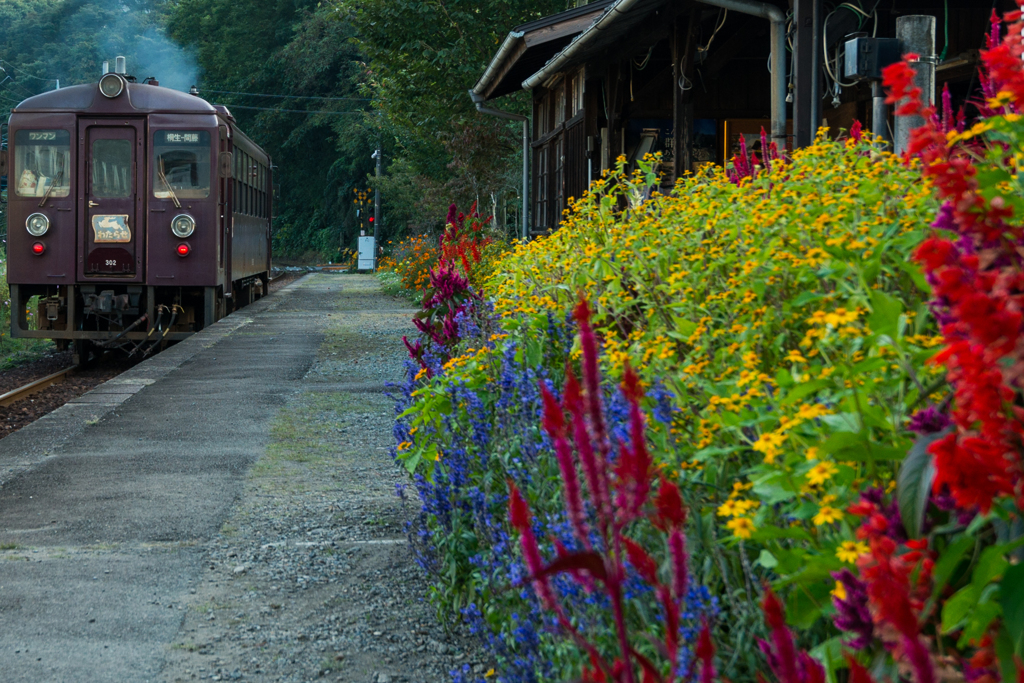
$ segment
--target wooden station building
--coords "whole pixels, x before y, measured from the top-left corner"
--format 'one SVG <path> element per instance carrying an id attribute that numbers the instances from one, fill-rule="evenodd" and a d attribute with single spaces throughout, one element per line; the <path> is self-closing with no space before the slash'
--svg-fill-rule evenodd
<path id="1" fill-rule="evenodd" d="M 870 131 L 878 118 L 883 128 L 893 129 L 891 111 L 884 122 L 873 106 L 872 80 L 847 76 L 846 44 L 854 37 L 897 38 L 901 17 L 931 15 L 934 53 L 924 59 L 934 66 L 935 93 L 948 86 L 957 107 L 976 89 L 980 50 L 984 48 L 992 11 L 1002 13 L 1016 8 L 1012 0 L 851 0 L 842 3 L 811 0 L 596 0 L 513 28 L 470 93 L 481 112 L 499 114 L 500 98 L 523 89 L 532 94 L 532 114 L 529 118 L 529 234 L 539 235 L 557 227 L 569 197 L 576 197 L 621 155 L 633 162 L 648 152 L 661 152 L 666 183 L 706 162 L 723 164 L 735 154 L 742 136 L 753 149 L 759 147 L 762 127 L 781 150 L 810 144 L 818 125 L 827 125 L 833 135 L 859 121 Z"/>

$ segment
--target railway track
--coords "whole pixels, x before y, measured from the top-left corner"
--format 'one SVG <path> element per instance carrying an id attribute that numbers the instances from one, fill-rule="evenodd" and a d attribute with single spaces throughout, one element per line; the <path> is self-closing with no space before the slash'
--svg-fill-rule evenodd
<path id="1" fill-rule="evenodd" d="M 34 381 L 0 395 L 0 406 L 9 406 L 27 397 L 44 390 L 56 384 L 63 382 L 78 370 L 80 366 L 72 366 Z"/>
<path id="2" fill-rule="evenodd" d="M 107 352 L 101 355 L 105 362 L 92 362 L 86 365 L 71 365 L 0 394 L 0 439 L 68 401 L 92 389 L 95 385 L 115 376 L 127 368 L 121 363 L 109 363 L 112 354 Z M 285 271 L 277 271 L 269 280 L 270 292 L 276 291 L 302 275 Z"/>

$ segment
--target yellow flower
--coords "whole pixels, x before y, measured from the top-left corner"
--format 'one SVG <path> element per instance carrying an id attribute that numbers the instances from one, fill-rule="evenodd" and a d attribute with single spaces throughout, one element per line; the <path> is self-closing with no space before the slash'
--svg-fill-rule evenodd
<path id="1" fill-rule="evenodd" d="M 750 519 L 743 517 L 738 517 L 729 521 L 726 525 L 733 532 L 736 537 L 743 539 L 751 537 L 752 532 L 756 530 L 756 527 Z"/>
<path id="2" fill-rule="evenodd" d="M 836 580 L 835 587 L 831 593 L 832 595 L 840 600 L 846 600 L 847 596 L 847 593 L 844 586 L 841 582 L 837 581 Z"/>
<path id="3" fill-rule="evenodd" d="M 801 420 L 809 420 L 832 413 L 831 411 L 819 404 L 810 405 L 808 404 L 804 404 L 800 406 L 796 417 Z"/>
<path id="4" fill-rule="evenodd" d="M 490 668 L 484 675 L 485 678 L 489 678 L 495 676 L 496 674 L 495 670 L 494 668 Z"/>
<path id="5" fill-rule="evenodd" d="M 841 520 L 843 515 L 841 510 L 828 505 L 824 505 L 819 508 L 819 512 L 814 516 L 813 521 L 816 526 L 821 526 L 825 524 L 836 522 Z"/>
<path id="6" fill-rule="evenodd" d="M 826 461 L 818 463 L 806 475 L 808 480 L 811 485 L 819 485 L 832 478 L 838 472 L 838 468 L 831 462 Z"/>
<path id="7" fill-rule="evenodd" d="M 837 558 L 844 562 L 854 563 L 860 555 L 865 553 L 869 550 L 866 544 L 854 541 L 845 541 L 840 544 L 836 551 Z"/>
<path id="8" fill-rule="evenodd" d="M 810 461 L 818 459 L 819 449 L 816 447 L 809 447 L 806 452 L 806 459 Z"/>
<path id="9" fill-rule="evenodd" d="M 781 445 L 787 438 L 785 434 L 771 433 L 765 433 L 752 445 L 753 450 L 758 451 L 764 454 L 764 461 L 768 464 L 772 464 L 777 456 L 781 453 Z"/>
<path id="10" fill-rule="evenodd" d="M 807 361 L 805 357 L 797 350 L 792 350 L 786 355 L 786 360 L 795 363 L 806 363 Z"/>
<path id="11" fill-rule="evenodd" d="M 732 499 L 729 499 L 718 508 L 717 512 L 718 516 L 727 517 L 731 517 L 736 516 L 739 512 L 737 509 L 736 501 Z"/>

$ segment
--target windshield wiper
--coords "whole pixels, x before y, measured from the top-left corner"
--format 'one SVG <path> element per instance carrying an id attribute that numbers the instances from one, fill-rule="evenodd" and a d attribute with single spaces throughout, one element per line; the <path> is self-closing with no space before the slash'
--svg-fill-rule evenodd
<path id="1" fill-rule="evenodd" d="M 181 205 L 164 173 L 163 164 L 163 159 L 161 158 L 159 163 L 158 176 L 167 189 L 176 208 L 180 208 Z"/>
<path id="2" fill-rule="evenodd" d="M 63 163 L 57 175 L 48 187 L 39 205 L 41 209 L 45 204 L 55 187 L 62 182 L 64 171 Z"/>

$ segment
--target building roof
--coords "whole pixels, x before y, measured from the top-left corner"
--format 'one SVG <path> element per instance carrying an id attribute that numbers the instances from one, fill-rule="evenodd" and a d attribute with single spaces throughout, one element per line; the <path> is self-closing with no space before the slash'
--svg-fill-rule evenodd
<path id="1" fill-rule="evenodd" d="M 617 0 L 607 6 L 604 12 L 591 23 L 586 29 L 575 36 L 565 46 L 555 53 L 535 72 L 524 78 L 522 85 L 522 89 L 531 89 L 548 81 L 551 77 L 565 69 L 585 62 L 603 53 L 617 41 L 642 23 L 647 22 L 653 13 L 667 5 L 666 0 Z"/>
<path id="2" fill-rule="evenodd" d="M 615 0 L 597 0 L 588 4 L 517 26 L 508 35 L 473 89 L 474 93 L 486 101 L 521 89 L 523 80 L 543 66 L 575 37 L 592 25 Z"/>

